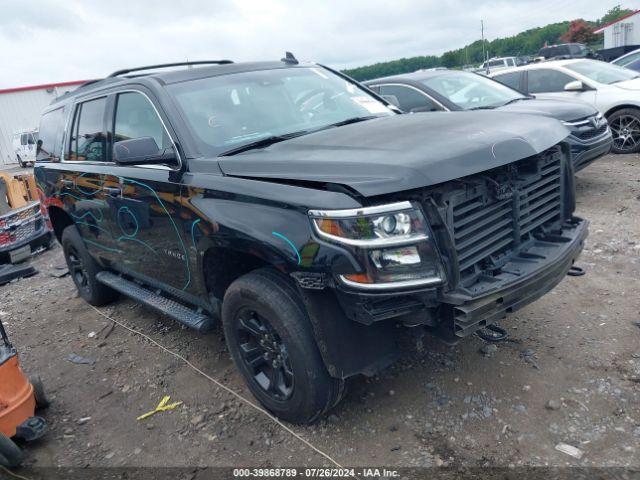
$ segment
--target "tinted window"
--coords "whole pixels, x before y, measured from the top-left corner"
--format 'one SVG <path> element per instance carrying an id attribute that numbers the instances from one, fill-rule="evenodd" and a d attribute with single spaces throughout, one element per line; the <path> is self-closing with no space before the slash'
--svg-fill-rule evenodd
<path id="1" fill-rule="evenodd" d="M 399 85 L 384 85 L 380 87 L 380 94 L 392 96 L 396 98 L 401 109 L 406 112 L 417 111 L 436 111 L 441 109 L 437 104 L 424 94 L 412 88 Z"/>
<path id="2" fill-rule="evenodd" d="M 104 132 L 104 117 L 106 102 L 106 97 L 85 102 L 79 105 L 76 109 L 70 144 L 69 160 L 76 161 L 105 161 L 106 157 L 106 136 Z"/>
<path id="3" fill-rule="evenodd" d="M 575 80 L 574 78 L 564 73 L 555 70 L 545 69 L 533 69 L 528 71 L 528 89 L 530 93 L 559 92 L 563 91 L 566 84 Z"/>
<path id="4" fill-rule="evenodd" d="M 444 74 L 435 76 L 420 81 L 427 87 L 465 110 L 483 108 L 491 108 L 500 106 L 519 98 L 525 98 L 521 94 L 487 77 L 467 72 L 451 71 Z"/>
<path id="5" fill-rule="evenodd" d="M 46 113 L 42 116 L 39 129 L 36 153 L 36 160 L 49 160 L 56 161 L 60 160 L 60 155 L 62 147 L 64 128 L 64 108 L 60 108 Z"/>
<path id="6" fill-rule="evenodd" d="M 144 137 L 149 137 L 153 138 L 160 149 L 167 148 L 171 146 L 170 140 L 153 106 L 144 95 L 137 93 L 124 93 L 118 95 L 117 100 L 114 130 L 114 142 Z"/>
<path id="7" fill-rule="evenodd" d="M 499 82 L 507 86 L 517 90 L 521 90 L 520 86 L 521 72 L 513 72 L 494 76 L 493 78 Z"/>
<path id="8" fill-rule="evenodd" d="M 493 61 L 488 62 L 488 66 L 491 67 L 505 66 L 503 60 L 495 60 Z"/>

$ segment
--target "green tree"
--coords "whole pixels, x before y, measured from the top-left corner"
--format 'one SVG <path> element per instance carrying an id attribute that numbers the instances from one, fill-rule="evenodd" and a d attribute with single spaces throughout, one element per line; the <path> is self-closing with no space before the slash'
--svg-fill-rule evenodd
<path id="1" fill-rule="evenodd" d="M 614 21 L 620 18 L 633 12 L 633 10 L 629 9 L 622 9 L 620 5 L 617 5 L 612 8 L 600 19 L 596 23 L 597 27 Z"/>

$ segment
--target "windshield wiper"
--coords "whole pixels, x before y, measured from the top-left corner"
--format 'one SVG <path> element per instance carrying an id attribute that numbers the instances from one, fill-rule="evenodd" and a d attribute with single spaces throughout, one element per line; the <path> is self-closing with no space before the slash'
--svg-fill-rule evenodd
<path id="1" fill-rule="evenodd" d="M 497 108 L 497 106 L 476 106 L 478 107 L 473 107 L 468 109 L 469 111 L 476 110 L 491 110 Z"/>
<path id="2" fill-rule="evenodd" d="M 519 97 L 512 99 L 501 105 L 502 106 L 504 106 L 515 103 L 519 101 L 530 100 L 534 98 L 530 96 L 526 97 Z"/>
<path id="3" fill-rule="evenodd" d="M 352 117 L 344 120 L 326 125 L 313 130 L 313 132 L 324 130 L 330 128 L 343 126 L 360 122 L 376 118 L 379 116 L 375 115 L 370 115 L 368 116 Z"/>
<path id="4" fill-rule="evenodd" d="M 225 151 L 219 154 L 218 156 L 230 156 L 250 150 L 264 148 L 274 144 L 307 134 L 309 130 L 301 130 L 303 131 L 294 132 L 286 134 L 269 136 Z"/>

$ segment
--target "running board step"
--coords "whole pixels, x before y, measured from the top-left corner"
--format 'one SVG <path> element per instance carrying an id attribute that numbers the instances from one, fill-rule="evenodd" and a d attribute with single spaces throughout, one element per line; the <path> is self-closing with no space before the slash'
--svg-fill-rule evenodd
<path id="1" fill-rule="evenodd" d="M 214 327 L 216 322 L 214 318 L 183 305 L 180 303 L 171 299 L 160 295 L 134 282 L 113 273 L 105 271 L 101 271 L 96 275 L 96 279 L 101 283 L 168 316 L 190 328 L 202 333 L 209 331 Z"/>

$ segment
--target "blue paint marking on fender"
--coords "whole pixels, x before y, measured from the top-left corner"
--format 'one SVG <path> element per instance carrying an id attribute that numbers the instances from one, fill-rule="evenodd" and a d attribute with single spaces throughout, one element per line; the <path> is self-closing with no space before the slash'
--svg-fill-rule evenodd
<path id="1" fill-rule="evenodd" d="M 158 255 L 157 251 L 145 242 L 131 236 L 124 235 L 115 239 L 119 242 L 126 241 L 132 241 L 142 245 L 156 255 Z"/>
<path id="2" fill-rule="evenodd" d="M 191 237 L 194 248 L 196 247 L 195 234 L 195 227 L 201 220 L 202 219 L 197 219 L 193 221 L 191 228 Z"/>
<path id="3" fill-rule="evenodd" d="M 122 251 L 117 249 L 112 249 L 114 248 L 107 247 L 96 242 L 90 241 L 92 240 L 83 239 L 84 241 L 85 242 L 95 246 L 99 248 L 101 248 L 105 250 L 117 253 L 122 253 Z"/>
<path id="4" fill-rule="evenodd" d="M 118 209 L 117 216 L 116 215 L 118 225 L 120 229 L 124 236 L 128 238 L 135 237 L 139 230 L 139 223 L 135 214 L 131 211 L 129 207 L 123 206 Z M 134 219 L 135 223 L 135 229 L 133 233 L 127 233 L 123 227 L 121 220 L 121 212 L 130 215 Z"/>
<path id="5" fill-rule="evenodd" d="M 295 253 L 297 257 L 297 264 L 300 265 L 301 263 L 301 256 L 298 250 L 294 244 L 285 236 L 284 235 L 274 231 L 270 232 L 275 236 L 283 240 L 288 243 L 288 245 L 292 248 Z"/>

